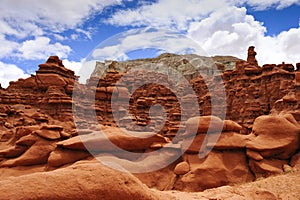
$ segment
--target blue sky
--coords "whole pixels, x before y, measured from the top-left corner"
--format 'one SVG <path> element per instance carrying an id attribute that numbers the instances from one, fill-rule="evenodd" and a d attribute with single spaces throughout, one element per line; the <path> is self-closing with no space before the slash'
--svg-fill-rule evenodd
<path id="1" fill-rule="evenodd" d="M 260 21 L 264 23 L 264 25 L 267 29 L 266 35 L 267 35 L 271 36 L 280 34 L 283 31 L 287 31 L 292 28 L 299 28 L 300 9 L 299 5 L 292 5 L 288 7 L 287 8 L 278 10 L 279 9 L 270 9 L 266 11 L 265 10 L 261 11 L 256 11 L 250 8 L 248 8 L 248 12 L 247 13 L 254 16 L 256 20 Z"/>
<path id="2" fill-rule="evenodd" d="M 114 35 L 138 28 L 152 27 L 175 32 L 186 36 L 196 43 L 209 55 L 232 55 L 245 59 L 248 45 L 256 45 L 257 57 L 259 64 L 289 62 L 293 64 L 300 61 L 300 29 L 299 25 L 300 11 L 300 0 L 283 1 L 279 0 L 239 0 L 164 0 L 150 1 L 120 0 L 53 0 L 49 1 L 29 0 L 24 1 L 14 0 L 1 0 L 0 9 L 0 82 L 3 87 L 7 87 L 9 81 L 27 77 L 38 69 L 38 64 L 44 63 L 49 55 L 59 55 L 66 66 L 78 73 L 82 62 L 93 50 L 96 46 Z M 155 51 L 150 50 L 146 51 L 134 51 L 125 55 L 126 59 L 141 57 L 153 56 Z M 141 45 L 145 48 L 146 44 L 140 36 L 139 39 L 133 40 L 134 47 Z M 180 44 L 173 43 L 175 49 Z"/>

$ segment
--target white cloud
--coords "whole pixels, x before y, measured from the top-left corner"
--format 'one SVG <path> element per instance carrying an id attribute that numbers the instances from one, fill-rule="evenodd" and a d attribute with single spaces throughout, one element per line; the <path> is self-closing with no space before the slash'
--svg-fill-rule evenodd
<path id="1" fill-rule="evenodd" d="M 206 16 L 212 12 L 217 9 L 222 9 L 223 7 L 227 7 L 227 2 L 224 0 L 159 0 L 158 2 L 150 4 L 146 4 L 134 10 L 130 9 L 126 10 L 122 10 L 114 14 L 111 18 L 107 20 L 107 23 L 123 26 L 148 26 L 160 28 L 162 27 L 167 28 L 174 27 L 179 29 L 183 29 L 187 27 L 189 21 L 193 21 L 202 19 Z"/>
<path id="2" fill-rule="evenodd" d="M 266 37 L 261 37 L 257 39 L 257 50 L 258 54 L 257 57 L 261 64 L 269 63 L 273 63 L 278 64 L 282 62 L 286 62 L 294 64 L 300 62 L 299 51 L 300 53 L 300 45 L 298 41 L 300 41 L 300 28 L 295 28 L 281 33 L 277 36 L 271 37 L 270 36 Z"/>
<path id="3" fill-rule="evenodd" d="M 128 53 L 139 50 L 148 49 L 156 49 L 162 52 L 167 52 L 181 54 L 190 53 L 194 53 L 203 54 L 204 52 L 200 46 L 194 41 L 184 35 L 173 32 L 163 30 L 149 29 L 141 29 L 131 30 L 123 33 L 112 38 L 108 41 L 106 43 L 102 43 L 101 46 L 94 50 L 91 55 L 92 59 L 96 59 L 101 61 L 108 60 L 124 60 L 128 58 Z"/>
<path id="4" fill-rule="evenodd" d="M 64 36 L 59 34 L 53 34 L 54 38 L 59 41 L 63 41 L 67 39 L 68 38 Z"/>
<path id="5" fill-rule="evenodd" d="M 0 34 L 0 58 L 6 57 L 10 55 L 13 51 L 17 49 L 19 45 L 17 42 L 13 42 L 13 41 L 6 40 L 5 36 Z"/>
<path id="6" fill-rule="evenodd" d="M 71 36 L 70 36 L 72 40 L 76 40 L 80 37 L 79 36 L 78 34 L 71 34 Z"/>
<path id="7" fill-rule="evenodd" d="M 188 35 L 192 38 L 196 40 L 208 54 L 213 55 L 219 54 L 224 54 L 236 56 L 244 58 L 245 50 L 250 45 L 255 45 L 258 37 L 263 37 L 266 30 L 261 23 L 255 21 L 253 17 L 246 14 L 246 8 L 239 8 L 231 6 L 223 9 L 218 10 L 213 13 L 207 18 L 199 22 L 194 22 L 190 24 L 188 31 Z"/>
<path id="8" fill-rule="evenodd" d="M 266 29 L 263 24 L 258 22 L 251 16 L 246 14 L 246 8 L 228 7 L 227 9 L 219 10 L 213 13 L 207 18 L 199 22 L 191 23 L 188 33 L 190 37 L 194 39 L 211 55 L 232 55 L 246 60 L 248 46 L 252 45 L 256 46 L 257 55 L 257 59 L 261 65 L 268 63 L 274 63 L 289 62 L 294 64 L 300 61 L 299 55 L 300 47 L 298 41 L 300 41 L 300 28 L 296 29 L 291 29 L 282 33 L 277 36 L 265 36 Z"/>
<path id="9" fill-rule="evenodd" d="M 16 65 L 4 63 L 0 61 L 0 82 L 2 87 L 4 88 L 8 87 L 10 81 L 15 81 L 19 79 L 20 78 L 25 78 L 29 77 L 29 75 L 24 73 L 24 71 L 16 66 Z"/>
<path id="10" fill-rule="evenodd" d="M 280 63 L 284 61 L 293 63 L 300 62 L 299 53 L 299 44 L 298 46 L 300 28 L 296 29 L 292 29 L 275 36 L 266 36 L 266 28 L 263 23 L 255 20 L 253 16 L 247 14 L 247 9 L 240 6 L 247 5 L 258 10 L 263 10 L 271 8 L 281 9 L 294 4 L 300 4 L 300 0 L 244 0 L 240 1 L 234 0 L 220 0 L 222 1 L 212 0 L 208 1 L 202 0 L 192 1 L 194 0 L 159 0 L 158 2 L 143 5 L 135 9 L 122 10 L 114 14 L 107 22 L 114 25 L 127 26 L 144 26 L 170 28 L 174 28 L 179 31 L 187 32 L 187 35 L 194 40 L 206 51 L 211 55 L 231 55 L 246 59 L 248 46 L 252 45 L 256 46 L 257 58 L 260 64 L 271 63 Z"/>
<path id="11" fill-rule="evenodd" d="M 0 20 L 0 28 L 1 32 L 0 33 L 3 34 L 14 35 L 18 35 L 18 32 L 9 25 L 6 21 L 2 20 Z"/>
<path id="12" fill-rule="evenodd" d="M 0 6 L 0 40 L 1 44 L 0 49 L 0 58 L 9 57 L 16 55 L 20 58 L 28 59 L 40 59 L 42 54 L 48 54 L 57 51 L 59 47 L 63 47 L 60 53 L 65 58 L 69 50 L 65 45 L 61 45 L 58 43 L 46 47 L 47 41 L 46 37 L 51 35 L 57 40 L 62 41 L 68 38 L 59 34 L 63 31 L 68 30 L 72 30 L 84 35 L 88 38 L 91 38 L 89 31 L 84 30 L 77 28 L 86 20 L 87 20 L 97 12 L 101 12 L 105 7 L 118 4 L 122 4 L 120 0 L 76 0 L 70 1 L 52 0 L 47 2 L 36 0 L 28 0 L 24 1 L 14 0 L 2 0 Z M 30 41 L 22 42 L 25 40 L 32 37 L 37 38 L 36 44 Z M 13 51 L 19 51 L 19 54 L 12 54 Z M 39 50 L 37 45 L 41 45 Z M 35 49 L 30 50 L 30 46 Z M 19 50 L 18 47 L 22 47 Z"/>
<path id="13" fill-rule="evenodd" d="M 74 0 L 70 1 L 54 0 L 49 1 L 29 0 L 24 1 L 14 0 L 2 0 L 0 6 L 0 21 L 8 26 L 8 28 L 15 30 L 17 32 L 11 32 L 9 33 L 18 36 L 23 37 L 30 34 L 36 36 L 40 36 L 40 29 L 37 33 L 35 25 L 41 26 L 45 29 L 55 32 L 55 31 L 59 32 L 63 30 L 70 29 L 74 29 L 85 20 L 89 18 L 93 13 L 100 12 L 106 7 L 112 5 L 121 4 L 120 0 Z"/>
<path id="14" fill-rule="evenodd" d="M 74 30 L 76 32 L 70 35 L 70 39 L 75 41 L 76 40 L 81 39 L 82 37 L 81 38 L 82 34 L 84 36 L 83 38 L 87 38 L 87 39 L 92 40 L 92 32 L 89 30 L 85 30 L 78 28 Z"/>
<path id="15" fill-rule="evenodd" d="M 300 0 L 159 0 L 156 2 L 143 4 L 139 8 L 133 9 L 121 10 L 113 14 L 111 18 L 107 19 L 107 23 L 120 26 L 147 26 L 161 28 L 161 27 L 168 28 L 186 29 L 189 23 L 195 21 L 200 21 L 206 18 L 210 14 L 216 11 L 226 9 L 230 7 L 235 6 L 241 7 L 242 6 L 247 5 L 257 10 L 265 10 L 271 8 L 282 9 L 290 6 L 294 4 L 300 5 Z"/>
<path id="16" fill-rule="evenodd" d="M 81 76 L 79 78 L 79 82 L 83 84 L 86 83 L 87 79 L 88 79 L 92 76 L 91 75 L 95 68 L 97 60 L 81 60 L 82 64 L 77 75 Z"/>
<path id="17" fill-rule="evenodd" d="M 44 59 L 51 55 L 57 55 L 65 59 L 72 50 L 69 46 L 56 42 L 50 41 L 49 36 L 53 36 L 56 41 L 63 41 L 69 39 L 60 33 L 66 30 L 71 30 L 90 39 L 91 37 L 89 30 L 84 30 L 80 29 L 81 25 L 87 20 L 95 14 L 102 12 L 105 7 L 122 3 L 121 0 L 74 0 L 70 1 L 54 0 L 49 1 L 29 0 L 24 1 L 14 0 L 2 0 L 0 4 L 0 58 L 21 59 L 29 60 Z M 15 77 L 22 77 L 24 73 L 14 65 L 8 65 L 1 62 L 1 73 L 2 77 L 0 81 L 3 85 L 7 85 L 7 82 L 5 78 L 9 74 Z"/>
<path id="18" fill-rule="evenodd" d="M 59 56 L 61 58 L 66 58 L 71 51 L 70 47 L 57 42 L 57 43 L 52 44 L 50 39 L 46 37 L 38 37 L 33 40 L 27 40 L 22 43 L 18 49 L 17 57 L 24 58 L 22 59 L 33 60 L 44 59 L 48 57 L 48 56 L 55 55 Z"/>
<path id="19" fill-rule="evenodd" d="M 263 24 L 255 20 L 253 16 L 247 15 L 246 8 L 241 7 L 247 5 L 258 10 L 263 10 L 271 8 L 281 9 L 294 4 L 300 4 L 300 0 L 179 0 L 159 0 L 155 2 L 142 1 L 137 8 L 125 8 L 114 13 L 106 22 L 112 25 L 125 26 L 148 26 L 160 29 L 175 30 L 186 34 L 211 55 L 221 54 L 234 55 L 241 58 L 246 58 L 247 49 L 249 45 L 256 45 L 257 57 L 260 64 L 269 63 L 279 63 L 283 61 L 295 63 L 300 61 L 299 55 L 300 49 L 299 41 L 300 28 L 296 28 L 285 31 L 276 36 L 265 36 L 266 30 Z M 79 62 L 69 61 L 67 57 L 72 51 L 70 47 L 60 42 L 71 39 L 76 40 L 83 36 L 89 39 L 91 38 L 91 30 L 85 30 L 80 26 L 95 14 L 101 12 L 106 6 L 121 4 L 122 0 L 78 0 L 68 1 L 54 0 L 47 2 L 36 0 L 21 1 L 17 0 L 2 0 L 0 6 L 0 58 L 18 58 L 31 60 L 44 59 L 51 55 L 57 55 L 64 59 L 65 65 L 75 71 L 79 68 Z M 127 35 L 117 44 L 106 45 L 106 47 L 94 52 L 94 57 L 107 59 L 119 57 L 121 59 L 129 58 L 126 53 L 132 50 L 153 47 L 160 47 L 155 44 L 163 44 L 165 49 L 170 49 L 174 52 L 187 53 L 187 42 L 181 38 L 166 40 L 168 34 L 152 33 L 144 33 Z M 13 69 L 12 74 L 18 74 L 22 76 L 22 72 L 17 70 L 17 66 L 13 67 L 0 61 L 3 69 Z M 72 30 L 69 38 L 60 33 L 66 30 Z M 49 40 L 52 35 L 58 42 Z M 191 50 L 195 43 L 191 41 Z"/>
<path id="20" fill-rule="evenodd" d="M 79 72 L 82 67 L 82 60 L 81 62 L 71 61 L 67 60 L 69 59 L 63 59 L 65 60 L 61 60 L 63 61 L 63 65 L 67 68 L 75 72 L 76 75 L 79 75 Z"/>
<path id="21" fill-rule="evenodd" d="M 90 31 L 77 28 L 76 31 L 76 32 L 80 33 L 84 35 L 89 39 L 92 39 L 92 35 Z"/>
<path id="22" fill-rule="evenodd" d="M 241 5 L 246 4 L 257 10 L 265 10 L 271 8 L 282 9 L 290 6 L 294 4 L 296 4 L 300 5 L 300 0 L 228 0 L 231 2 L 235 5 Z"/>

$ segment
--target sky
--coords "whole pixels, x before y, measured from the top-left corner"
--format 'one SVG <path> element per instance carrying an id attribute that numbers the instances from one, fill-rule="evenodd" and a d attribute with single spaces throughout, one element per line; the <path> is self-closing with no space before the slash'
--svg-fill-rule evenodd
<path id="1" fill-rule="evenodd" d="M 166 0 L 63 0 L 52 0 L 48 1 L 34 0 L 0 0 L 0 82 L 3 87 L 7 87 L 9 82 L 28 77 L 38 69 L 38 64 L 44 63 L 50 55 L 57 55 L 62 59 L 65 66 L 75 71 L 78 75 L 83 62 L 94 52 L 96 47 L 103 49 L 96 51 L 103 55 L 108 51 L 112 54 L 105 58 L 114 59 L 113 52 L 122 55 L 122 60 L 155 56 L 158 52 L 151 49 L 150 41 L 156 41 L 163 44 L 165 38 L 172 37 L 168 32 L 177 33 L 181 37 L 175 37 L 167 45 L 169 49 L 176 49 L 175 53 L 190 53 L 186 49 L 180 48 L 183 44 L 187 47 L 194 44 L 184 42 L 180 43 L 183 36 L 197 44 L 208 55 L 230 55 L 246 59 L 248 46 L 254 45 L 258 54 L 257 59 L 260 65 L 271 63 L 278 64 L 284 62 L 295 64 L 300 61 L 300 0 Z M 168 30 L 156 32 L 155 39 L 153 33 L 137 31 L 138 35 L 132 36 L 131 33 L 138 29 L 153 29 L 158 30 Z M 112 40 L 122 45 L 109 46 Z M 146 51 L 134 51 L 134 48 L 144 48 Z M 140 35 L 145 33 L 146 37 Z"/>

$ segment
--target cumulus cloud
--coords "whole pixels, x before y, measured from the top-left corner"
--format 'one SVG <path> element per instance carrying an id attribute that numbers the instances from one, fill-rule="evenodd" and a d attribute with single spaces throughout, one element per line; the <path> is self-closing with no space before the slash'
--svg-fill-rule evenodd
<path id="1" fill-rule="evenodd" d="M 253 16 L 247 14 L 247 10 L 244 6 L 252 7 L 252 9 L 263 10 L 272 8 L 281 9 L 294 4 L 300 4 L 300 0 L 289 0 L 285 1 L 281 0 L 244 0 L 240 1 L 234 0 L 212 0 L 208 1 L 204 0 L 159 0 L 159 1 L 143 5 L 135 9 L 126 9 L 115 13 L 107 22 L 114 25 L 125 26 L 146 26 L 162 28 L 172 28 L 187 34 L 190 38 L 194 40 L 206 51 L 211 55 L 231 55 L 246 59 L 246 53 L 248 46 L 253 45 L 257 47 L 258 56 L 257 57 L 260 64 L 269 63 L 279 63 L 283 61 L 295 63 L 300 61 L 298 57 L 299 47 L 297 40 L 299 41 L 299 34 L 300 28 L 291 29 L 276 36 L 267 36 L 267 30 L 263 23 L 255 20 Z"/>
<path id="2" fill-rule="evenodd" d="M 51 42 L 50 44 L 50 39 L 46 37 L 38 37 L 32 40 L 27 40 L 22 43 L 18 49 L 17 57 L 22 58 L 28 60 L 35 60 L 44 59 L 49 56 L 53 55 L 57 55 L 61 58 L 66 58 L 71 51 L 70 47 L 57 42 L 53 44 Z"/>
<path id="3" fill-rule="evenodd" d="M 75 61 L 71 61 L 67 59 L 63 59 L 62 62 L 63 60 L 63 65 L 67 68 L 74 71 L 76 75 L 79 75 L 79 71 L 81 70 L 82 66 L 82 61 L 79 62 Z"/>
<path id="4" fill-rule="evenodd" d="M 280 63 L 284 61 L 294 63 L 300 62 L 300 59 L 297 55 L 300 50 L 300 46 L 298 42 L 300 38 L 300 28 L 296 28 L 283 32 L 276 36 L 266 36 L 266 29 L 263 24 L 257 21 L 251 16 L 246 14 L 246 8 L 238 8 L 233 6 L 223 10 L 219 10 L 213 13 L 207 18 L 199 22 L 191 23 L 187 34 L 202 45 L 203 49 L 207 51 L 211 55 L 231 55 L 246 59 L 246 49 L 251 45 L 256 46 L 256 50 L 258 53 L 257 58 L 260 64 L 271 63 Z"/>
<path id="5" fill-rule="evenodd" d="M 29 77 L 29 75 L 25 73 L 24 72 L 24 71 L 15 65 L 11 64 L 4 63 L 0 61 L 0 82 L 2 87 L 4 88 L 8 87 L 10 81 L 15 81 L 19 79 L 20 78 L 25 78 Z"/>
<path id="6" fill-rule="evenodd" d="M 288 62 L 293 64 L 298 63 L 300 62 L 299 51 L 300 53 L 300 45 L 298 41 L 300 41 L 300 28 L 296 28 L 292 29 L 288 30 L 290 31 L 285 31 L 276 36 L 271 37 L 269 36 L 257 38 L 257 46 L 258 56 L 257 54 L 258 61 L 261 61 L 260 64 L 269 63 L 273 63 L 277 64 L 283 62 Z"/>
<path id="7" fill-rule="evenodd" d="M 266 28 L 262 24 L 258 22 L 251 16 L 246 14 L 246 8 L 239 8 L 232 6 L 221 10 L 216 11 L 209 16 L 205 19 L 199 22 L 194 22 L 190 24 L 188 31 L 188 35 L 192 38 L 196 40 L 210 55 L 225 54 L 232 55 L 244 58 L 245 49 L 250 45 L 255 45 L 257 38 L 264 37 L 264 33 L 266 32 Z"/>
<path id="8" fill-rule="evenodd" d="M 86 83 L 87 79 L 88 79 L 92 76 L 91 75 L 95 68 L 97 61 L 98 60 L 82 60 L 81 63 L 82 61 L 82 66 L 81 66 L 77 75 L 81 76 L 79 78 L 79 82 L 83 84 Z"/>

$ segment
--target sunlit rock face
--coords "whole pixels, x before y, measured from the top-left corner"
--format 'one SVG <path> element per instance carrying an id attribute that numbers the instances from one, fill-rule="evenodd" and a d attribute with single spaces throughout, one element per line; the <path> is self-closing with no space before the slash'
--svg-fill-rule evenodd
<path id="1" fill-rule="evenodd" d="M 131 168 L 136 162 L 142 162 L 156 167 L 165 164 L 164 168 L 150 172 L 135 174 L 147 186 L 162 190 L 175 189 L 185 191 L 198 191 L 219 186 L 243 183 L 299 167 L 300 76 L 299 67 L 284 63 L 279 65 L 267 64 L 260 67 L 256 61 L 254 47 L 249 47 L 247 61 L 239 60 L 230 61 L 232 57 L 217 57 L 216 65 L 218 72 L 204 66 L 195 71 L 191 60 L 200 57 L 195 55 L 162 54 L 156 58 L 117 62 L 117 61 L 98 62 L 92 75 L 85 84 L 80 84 L 74 72 L 64 67 L 62 61 L 56 56 L 51 56 L 45 63 L 40 65 L 36 75 L 10 83 L 9 88 L 0 90 L 0 163 L 0 177 L 12 176 L 8 170 L 17 170 L 16 176 L 27 174 L 31 174 L 28 180 L 39 182 L 31 173 L 36 172 L 53 171 L 47 175 L 40 174 L 36 177 L 48 177 L 57 176 L 60 180 L 62 171 L 57 172 L 52 170 L 72 165 L 69 169 L 80 172 L 82 167 L 73 164 L 78 161 L 86 160 L 88 169 L 94 169 L 96 158 L 113 159 Z M 169 80 L 167 75 L 152 70 L 150 73 L 140 70 L 130 71 L 150 64 L 154 63 L 171 67 L 184 75 L 180 77 L 170 73 L 174 79 Z M 154 155 L 148 157 L 143 154 L 154 152 L 161 149 L 166 149 L 161 153 L 166 157 L 165 161 Z M 116 151 L 115 146 L 127 152 L 130 156 Z M 104 75 L 98 67 L 107 66 Z M 204 64 L 213 58 L 202 58 Z M 188 93 L 189 87 L 193 89 L 195 95 Z M 45 196 L 52 197 L 47 191 L 43 190 Z M 216 112 L 212 114 L 212 106 L 217 107 Z M 143 187 L 138 184 L 137 191 Z M 225 98 L 222 98 L 222 86 Z M 2 186 L 1 191 L 7 191 Z M 99 175 L 101 170 L 94 173 Z M 236 63 L 232 69 L 232 62 Z M 99 136 L 99 132 L 105 133 Z M 10 183 L 10 179 L 4 183 Z M 224 109 L 225 115 L 221 114 Z"/>

